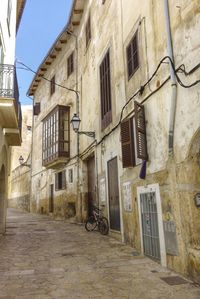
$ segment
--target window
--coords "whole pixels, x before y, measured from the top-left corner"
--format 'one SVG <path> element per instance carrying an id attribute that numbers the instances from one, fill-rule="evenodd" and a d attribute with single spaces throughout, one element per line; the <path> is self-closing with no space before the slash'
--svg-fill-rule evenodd
<path id="1" fill-rule="evenodd" d="M 50 94 L 52 95 L 55 91 L 55 76 L 53 76 L 50 83 Z"/>
<path id="2" fill-rule="evenodd" d="M 9 35 L 10 35 L 10 23 L 11 15 L 12 5 L 11 0 L 8 0 L 7 15 L 7 23 Z"/>
<path id="3" fill-rule="evenodd" d="M 65 173 L 66 174 L 65 170 L 60 172 L 59 172 L 55 174 L 55 190 L 62 190 L 66 188 L 66 177 Z"/>
<path id="4" fill-rule="evenodd" d="M 86 49 L 88 45 L 90 40 L 91 40 L 91 25 L 90 16 L 89 16 L 86 24 L 86 28 L 85 33 L 86 31 Z"/>
<path id="5" fill-rule="evenodd" d="M 69 183 L 73 183 L 73 169 L 69 169 L 68 174 L 68 179 Z"/>
<path id="6" fill-rule="evenodd" d="M 43 165 L 45 166 L 53 162 L 59 158 L 69 158 L 69 129 L 70 131 L 69 124 L 70 124 L 69 119 L 69 107 L 57 105 L 43 121 Z"/>
<path id="7" fill-rule="evenodd" d="M 33 114 L 35 115 L 39 115 L 40 113 L 40 103 L 35 103 L 34 107 L 33 108 Z"/>
<path id="8" fill-rule="evenodd" d="M 32 127 L 28 125 L 27 126 L 27 130 L 30 131 L 31 131 Z"/>
<path id="9" fill-rule="evenodd" d="M 122 158 L 123 168 L 136 166 L 136 165 L 140 164 L 141 160 L 148 160 L 147 149 L 146 132 L 145 119 L 144 106 L 139 104 L 135 100 L 135 117 L 130 118 L 121 123 L 121 136 L 122 154 Z"/>
<path id="10" fill-rule="evenodd" d="M 102 4 L 104 4 L 106 1 L 107 0 L 102 0 Z"/>
<path id="11" fill-rule="evenodd" d="M 102 128 L 102 129 L 106 128 L 112 120 L 111 101 L 111 90 L 110 71 L 110 59 L 109 50 L 108 50 L 100 66 L 100 85 L 101 105 L 101 118 L 102 124 L 101 122 Z"/>
<path id="12" fill-rule="evenodd" d="M 68 78 L 71 74 L 72 72 L 73 74 L 74 68 L 74 53 L 73 53 L 68 57 L 67 62 L 67 70 Z"/>
<path id="13" fill-rule="evenodd" d="M 136 32 L 129 44 L 126 51 L 127 51 L 127 63 L 128 79 L 130 79 L 136 71 L 138 69 L 139 65 L 138 47 L 138 33 Z"/>

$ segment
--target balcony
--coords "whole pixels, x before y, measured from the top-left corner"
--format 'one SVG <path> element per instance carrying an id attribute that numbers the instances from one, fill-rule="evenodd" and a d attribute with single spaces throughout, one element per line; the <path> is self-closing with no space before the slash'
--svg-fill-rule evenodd
<path id="1" fill-rule="evenodd" d="M 11 65 L 4 64 L 0 64 L 0 125 L 3 129 L 3 131 L 9 145 L 21 145 L 21 125 L 22 121 L 21 110 L 21 106 L 19 100 L 19 94 L 15 66 Z"/>
<path id="2" fill-rule="evenodd" d="M 57 105 L 43 120 L 43 165 L 47 168 L 56 168 L 60 167 L 68 161 L 70 154 L 70 142 L 69 133 L 70 129 L 69 112 L 69 107 L 65 106 Z"/>

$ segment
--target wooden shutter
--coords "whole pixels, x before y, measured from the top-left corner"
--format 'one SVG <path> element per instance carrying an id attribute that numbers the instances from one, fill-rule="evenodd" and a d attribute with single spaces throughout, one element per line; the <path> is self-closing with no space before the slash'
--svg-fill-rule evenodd
<path id="1" fill-rule="evenodd" d="M 134 166 L 135 166 L 135 162 L 134 143 L 133 126 L 133 122 L 132 118 L 121 123 L 121 138 L 122 154 L 122 158 L 123 168 Z"/>
<path id="2" fill-rule="evenodd" d="M 137 151 L 137 158 L 143 159 L 144 160 L 148 160 L 147 147 L 146 132 L 145 115 L 144 106 L 135 101 L 134 103 L 135 115 L 135 123 L 136 133 Z"/>
<path id="3" fill-rule="evenodd" d="M 60 189 L 58 187 L 59 181 L 58 183 L 59 179 L 58 173 L 56 173 L 55 176 L 55 190 L 56 190 Z"/>
<path id="4" fill-rule="evenodd" d="M 33 111 L 34 115 L 39 115 L 40 111 L 40 103 L 35 103 L 34 108 L 33 106 Z"/>
<path id="5" fill-rule="evenodd" d="M 66 187 L 66 171 L 64 171 L 66 170 L 62 171 L 62 189 L 65 189 Z"/>

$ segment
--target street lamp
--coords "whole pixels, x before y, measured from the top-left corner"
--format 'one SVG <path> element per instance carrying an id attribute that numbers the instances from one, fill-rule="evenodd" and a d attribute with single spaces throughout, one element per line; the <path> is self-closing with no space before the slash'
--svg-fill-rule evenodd
<path id="1" fill-rule="evenodd" d="M 89 136 L 87 137 L 95 138 L 95 132 L 93 131 L 79 131 L 79 128 L 81 120 L 80 120 L 79 116 L 75 113 L 72 118 L 71 121 L 72 126 L 74 131 L 79 134 L 83 134 Z"/>
<path id="2" fill-rule="evenodd" d="M 31 165 L 29 164 L 26 163 L 28 162 L 24 162 L 24 159 L 22 155 L 20 155 L 19 160 L 20 165 L 23 166 L 31 167 Z"/>

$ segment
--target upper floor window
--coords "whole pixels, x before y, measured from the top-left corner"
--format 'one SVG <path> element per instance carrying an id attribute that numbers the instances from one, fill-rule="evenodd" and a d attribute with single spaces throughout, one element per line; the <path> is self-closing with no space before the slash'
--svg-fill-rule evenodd
<path id="1" fill-rule="evenodd" d="M 66 171 L 64 170 L 65 171 L 61 171 L 55 174 L 55 190 L 62 190 L 66 188 Z"/>
<path id="2" fill-rule="evenodd" d="M 51 80 L 50 85 L 50 94 L 52 95 L 55 91 L 55 75 L 54 75 Z"/>
<path id="3" fill-rule="evenodd" d="M 72 72 L 73 74 L 74 68 L 74 52 L 68 57 L 67 62 L 67 72 L 68 78 L 71 74 Z"/>
<path id="4" fill-rule="evenodd" d="M 144 106 L 139 104 L 140 103 L 134 102 L 135 108 L 135 117 L 130 118 L 121 123 L 121 134 L 122 156 L 122 160 L 123 166 L 124 168 L 129 167 L 133 167 L 141 163 L 141 158 L 142 160 L 146 160 L 148 159 L 147 150 L 146 131 L 145 118 Z"/>
<path id="5" fill-rule="evenodd" d="M 69 142 L 70 144 L 69 133 L 70 128 L 69 126 L 70 122 L 69 121 L 69 107 L 63 106 L 58 105 L 49 113 L 43 121 L 43 165 L 45 166 L 53 162 L 59 158 L 69 158 Z"/>
<path id="6" fill-rule="evenodd" d="M 102 129 L 106 128 L 112 120 L 111 93 L 111 89 L 110 70 L 110 57 L 109 50 L 108 50 L 100 66 L 100 85 L 101 105 L 101 118 L 102 124 L 101 122 L 102 128 Z"/>
<path id="7" fill-rule="evenodd" d="M 91 40 L 91 22 L 90 17 L 89 15 L 86 25 L 86 30 L 85 28 L 86 36 L 86 49 L 88 45 L 90 40 Z"/>
<path id="8" fill-rule="evenodd" d="M 129 44 L 128 45 L 126 50 L 127 58 L 127 65 L 128 79 L 130 79 L 136 71 L 138 69 L 139 65 L 138 45 L 138 32 L 136 32 L 133 37 Z"/>
<path id="9" fill-rule="evenodd" d="M 9 35 L 10 35 L 10 24 L 11 16 L 12 4 L 11 0 L 8 0 L 7 15 L 7 23 Z"/>

